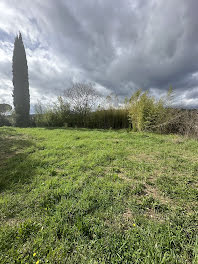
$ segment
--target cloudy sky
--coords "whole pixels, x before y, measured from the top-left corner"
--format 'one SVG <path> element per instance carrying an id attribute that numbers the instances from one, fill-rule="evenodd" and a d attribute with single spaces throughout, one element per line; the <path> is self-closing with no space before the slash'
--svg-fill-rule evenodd
<path id="1" fill-rule="evenodd" d="M 12 103 L 12 62 L 13 44 L 16 34 L 21 31 L 26 50 L 29 70 L 31 102 L 33 106 L 39 98 L 43 103 L 52 101 L 75 81 L 95 83 L 97 88 L 105 95 L 114 92 L 121 98 L 131 95 L 137 88 L 148 89 L 155 97 L 163 96 L 171 84 L 176 94 L 176 104 L 191 108 L 198 107 L 198 18 L 197 14 L 198 0 L 75 0 L 0 0 L 0 102 Z"/>

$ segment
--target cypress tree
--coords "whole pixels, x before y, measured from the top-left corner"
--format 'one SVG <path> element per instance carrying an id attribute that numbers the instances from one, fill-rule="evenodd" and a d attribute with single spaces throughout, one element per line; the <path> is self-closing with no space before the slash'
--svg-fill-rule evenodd
<path id="1" fill-rule="evenodd" d="M 13 87 L 14 85 L 13 94 L 13 103 L 15 108 L 16 120 L 16 126 L 23 127 L 27 127 L 29 124 L 30 100 L 29 87 L 28 72 L 28 68 L 25 49 L 24 46 L 21 33 L 18 33 L 20 34 L 16 36 L 14 44 L 13 59 L 12 67 L 13 77 Z"/>

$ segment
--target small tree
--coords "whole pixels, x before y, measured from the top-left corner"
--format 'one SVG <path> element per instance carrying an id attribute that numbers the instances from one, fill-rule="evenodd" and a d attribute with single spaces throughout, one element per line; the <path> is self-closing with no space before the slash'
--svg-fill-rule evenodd
<path id="1" fill-rule="evenodd" d="M 167 107 L 169 98 L 171 98 L 171 92 L 170 88 L 166 98 L 167 99 L 161 100 L 163 99 L 157 100 L 153 97 L 149 96 L 148 91 L 147 91 L 143 93 L 139 88 L 132 96 L 129 101 L 128 106 L 129 115 L 129 119 L 132 124 L 133 130 L 135 131 L 156 130 L 162 124 L 167 121 L 172 117 L 172 112 L 170 111 L 170 107 L 171 106 Z"/>
<path id="2" fill-rule="evenodd" d="M 14 85 L 13 94 L 13 101 L 15 109 L 16 121 L 16 126 L 23 127 L 25 127 L 29 125 L 29 119 L 30 103 L 29 86 L 28 73 L 28 69 L 26 55 L 21 33 L 18 34 L 20 35 L 15 38 L 13 56 L 13 62 L 12 66 L 13 76 L 13 87 Z"/>
<path id="3" fill-rule="evenodd" d="M 0 104 L 0 114 L 6 114 L 6 112 L 10 112 L 12 110 L 12 106 L 8 104 Z"/>
<path id="4" fill-rule="evenodd" d="M 71 107 L 74 113 L 78 115 L 80 120 L 81 121 L 83 126 L 85 126 L 87 116 L 90 112 L 97 105 L 100 94 L 95 90 L 93 85 L 90 83 L 86 84 L 82 83 L 74 83 L 72 87 L 67 90 L 64 91 L 64 98 Z"/>
<path id="5" fill-rule="evenodd" d="M 12 110 L 12 106 L 11 106 L 8 104 L 0 104 L 0 126 L 9 125 L 11 125 L 9 120 L 8 119 L 7 117 L 6 119 L 6 114 L 10 112 Z"/>
<path id="6" fill-rule="evenodd" d="M 57 127 L 67 126 L 68 120 L 69 119 L 70 107 L 67 103 L 64 102 L 61 96 L 60 96 L 56 99 L 58 100 L 51 105 L 45 106 L 39 101 L 35 104 L 34 108 L 35 112 L 34 119 L 36 126 L 55 126 L 53 127 L 59 126 Z"/>

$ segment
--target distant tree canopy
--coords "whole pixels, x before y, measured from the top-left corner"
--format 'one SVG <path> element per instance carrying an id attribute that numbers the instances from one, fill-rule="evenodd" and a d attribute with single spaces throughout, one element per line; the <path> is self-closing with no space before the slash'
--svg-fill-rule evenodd
<path id="1" fill-rule="evenodd" d="M 96 104 L 96 102 L 100 95 L 95 89 L 93 85 L 90 83 L 74 83 L 70 88 L 64 91 L 64 97 L 75 111 L 79 113 L 85 114 L 91 110 Z"/>
<path id="2" fill-rule="evenodd" d="M 155 131 L 163 125 L 168 122 L 173 118 L 177 111 L 176 111 L 172 108 L 170 108 L 172 97 L 172 88 L 170 88 L 165 98 L 157 100 L 153 97 L 149 95 L 148 91 L 143 92 L 141 89 L 137 90 L 131 97 L 128 103 L 129 119 L 133 127 L 134 132 L 135 131 Z"/>
<path id="3" fill-rule="evenodd" d="M 6 113 L 10 112 L 12 109 L 12 107 L 8 104 L 0 104 L 0 127 L 3 126 L 10 126 L 11 124 L 6 115 Z"/>
<path id="4" fill-rule="evenodd" d="M 189 136 L 198 137 L 198 112 L 195 110 L 186 110 L 175 108 L 174 109 L 173 104 L 175 97 L 171 87 L 164 97 L 158 100 L 150 95 L 148 91 L 137 90 L 130 98 L 121 103 L 118 101 L 116 96 L 107 96 L 106 101 L 104 97 L 99 98 L 97 93 L 92 86 L 87 86 L 87 84 L 79 83 L 74 85 L 66 91 L 63 97 L 59 96 L 57 102 L 52 105 L 45 106 L 41 104 L 41 102 L 35 105 L 34 126 L 61 127 L 83 127 L 99 129 L 118 129 L 127 128 L 128 132 L 132 127 L 134 131 L 149 131 L 168 134 L 171 133 L 176 133 Z"/>
<path id="5" fill-rule="evenodd" d="M 3 114 L 12 110 L 12 106 L 8 104 L 0 104 L 0 114 Z"/>
<path id="6" fill-rule="evenodd" d="M 15 38 L 13 56 L 13 62 L 12 66 L 13 76 L 13 87 L 14 85 L 13 94 L 13 101 L 15 109 L 16 121 L 16 126 L 23 127 L 27 127 L 29 124 L 30 101 L 29 88 L 28 72 L 28 68 L 25 49 L 24 46 L 21 33 L 18 34 L 20 35 Z"/>
<path id="7" fill-rule="evenodd" d="M 85 126 L 87 116 L 94 107 L 97 107 L 97 102 L 100 96 L 100 94 L 95 90 L 94 86 L 90 83 L 74 83 L 69 89 L 64 91 L 64 95 L 63 97 L 65 101 L 69 104 L 72 110 L 76 113 L 78 113 L 79 117 L 81 120 L 83 125 Z"/>
<path id="8" fill-rule="evenodd" d="M 127 108 L 126 110 L 124 106 L 119 105 L 115 108 L 112 96 L 108 96 L 107 98 L 102 97 L 92 84 L 88 83 L 74 83 L 69 89 L 65 90 L 64 94 L 61 98 L 59 95 L 57 102 L 51 105 L 45 106 L 39 101 L 35 106 L 35 114 L 34 118 L 36 126 L 52 126 L 56 127 L 60 126 L 77 127 L 82 127 L 104 129 L 113 128 L 117 129 L 129 127 L 128 114 Z"/>

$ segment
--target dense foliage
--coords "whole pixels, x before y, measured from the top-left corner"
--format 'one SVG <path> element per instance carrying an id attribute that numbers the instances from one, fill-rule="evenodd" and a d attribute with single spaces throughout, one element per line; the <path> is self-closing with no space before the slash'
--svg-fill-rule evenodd
<path id="1" fill-rule="evenodd" d="M 29 124 L 30 101 L 29 87 L 28 70 L 26 55 L 21 33 L 15 39 L 13 55 L 13 62 L 12 66 L 13 76 L 13 87 L 14 85 L 13 94 L 13 102 L 15 109 L 15 118 L 16 126 L 23 127 L 27 127 Z"/>
<path id="2" fill-rule="evenodd" d="M 42 127 L 85 127 L 90 128 L 107 129 L 111 128 L 114 129 L 129 128 L 128 111 L 122 108 L 118 109 L 112 108 L 105 109 L 99 108 L 94 111 L 88 112 L 82 120 L 82 114 L 71 110 L 69 104 L 64 104 L 60 97 L 57 103 L 50 107 L 46 107 L 42 106 L 39 102 L 35 107 L 35 111 L 36 113 L 34 117 L 35 125 Z"/>
<path id="3" fill-rule="evenodd" d="M 50 106 L 44 106 L 40 103 L 35 105 L 34 125 L 44 127 L 80 127 L 106 129 L 111 129 L 133 128 L 133 131 L 149 131 L 168 134 L 173 133 L 198 137 L 198 111 L 194 110 L 185 110 L 172 107 L 173 94 L 171 87 L 166 96 L 162 99 L 157 100 L 148 93 L 148 91 L 144 92 L 140 90 L 136 91 L 129 100 L 125 100 L 125 103 L 120 103 L 115 106 L 115 98 L 109 96 L 106 98 L 99 98 L 98 101 L 93 99 L 97 95 L 93 90 L 93 88 L 85 85 L 80 90 L 80 96 L 78 91 L 80 83 L 77 86 L 77 92 L 75 85 L 68 91 L 69 98 L 64 96 L 58 98 L 57 102 Z M 86 99 L 87 100 L 83 100 L 83 92 Z M 92 98 L 90 102 L 87 98 Z M 101 101 L 103 102 L 103 106 L 101 106 Z M 95 105 L 95 108 L 90 106 Z"/>
<path id="4" fill-rule="evenodd" d="M 9 104 L 0 104 L 0 126 L 10 126 L 11 124 L 11 123 L 7 115 L 5 114 L 11 113 L 9 112 L 13 109 L 12 108 Z"/>
<path id="5" fill-rule="evenodd" d="M 114 98 L 110 96 L 106 98 L 102 98 L 98 92 L 94 88 L 91 84 L 85 84 L 75 83 L 71 88 L 64 92 L 64 96 L 60 97 L 59 95 L 57 102 L 50 106 L 43 106 L 40 102 L 35 105 L 35 116 L 34 118 L 36 126 L 59 127 L 82 127 L 93 128 L 116 129 L 129 128 L 128 111 L 125 106 L 114 107 L 113 103 Z"/>
<path id="6" fill-rule="evenodd" d="M 170 110 L 166 105 L 166 101 L 161 99 L 157 100 L 153 97 L 151 97 L 148 93 L 148 91 L 144 92 L 140 91 L 142 90 L 137 90 L 132 96 L 129 101 L 128 106 L 129 112 L 129 116 L 130 120 L 133 125 L 133 130 L 136 131 L 142 131 L 155 130 L 158 126 L 162 124 L 171 118 L 170 111 Z"/>

